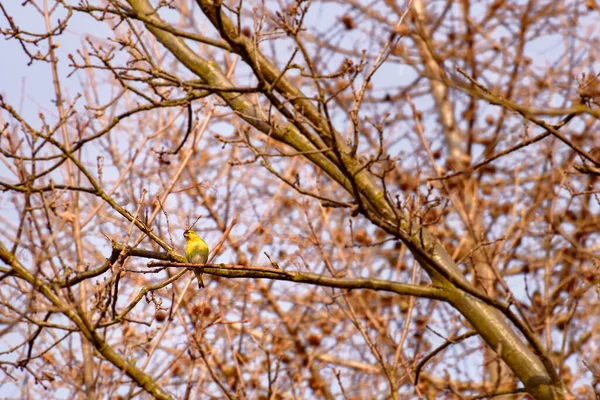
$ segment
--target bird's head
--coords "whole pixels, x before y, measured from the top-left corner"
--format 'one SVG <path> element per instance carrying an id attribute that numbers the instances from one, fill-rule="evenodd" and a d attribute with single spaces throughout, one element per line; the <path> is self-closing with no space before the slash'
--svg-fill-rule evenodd
<path id="1" fill-rule="evenodd" d="M 186 241 L 197 239 L 201 238 L 193 231 L 194 230 L 189 229 L 185 231 L 183 235 Z"/>

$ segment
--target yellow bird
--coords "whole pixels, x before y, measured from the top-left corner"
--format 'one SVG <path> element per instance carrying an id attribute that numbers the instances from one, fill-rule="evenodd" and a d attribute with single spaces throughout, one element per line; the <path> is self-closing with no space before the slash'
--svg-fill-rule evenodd
<path id="1" fill-rule="evenodd" d="M 208 261 L 209 249 L 205 241 L 196 233 L 190 229 L 185 231 L 183 235 L 186 241 L 186 257 L 188 263 L 197 264 L 204 264 Z M 203 288 L 204 286 L 201 272 L 197 269 L 193 269 L 194 272 L 198 280 L 199 288 Z"/>

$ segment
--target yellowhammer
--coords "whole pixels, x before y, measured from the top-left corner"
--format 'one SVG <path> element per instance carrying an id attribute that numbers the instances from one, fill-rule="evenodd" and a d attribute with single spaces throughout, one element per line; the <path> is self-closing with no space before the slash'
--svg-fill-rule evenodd
<path id="1" fill-rule="evenodd" d="M 204 240 L 196 233 L 192 230 L 186 230 L 183 235 L 186 241 L 186 256 L 188 263 L 197 264 L 204 264 L 208 261 L 209 250 L 208 246 Z M 202 273 L 197 269 L 193 269 L 198 281 L 200 289 L 204 287 L 202 276 Z"/>

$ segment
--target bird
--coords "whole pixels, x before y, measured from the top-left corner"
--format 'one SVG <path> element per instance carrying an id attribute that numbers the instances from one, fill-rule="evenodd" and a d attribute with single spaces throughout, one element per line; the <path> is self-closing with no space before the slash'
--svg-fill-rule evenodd
<path id="1" fill-rule="evenodd" d="M 204 264 L 208 261 L 209 249 L 206 243 L 197 233 L 190 229 L 187 229 L 183 235 L 186 241 L 186 247 L 185 251 L 187 260 L 188 263 L 197 264 Z M 194 272 L 198 280 L 199 288 L 203 288 L 204 286 L 201 272 L 197 269 L 193 269 Z"/>

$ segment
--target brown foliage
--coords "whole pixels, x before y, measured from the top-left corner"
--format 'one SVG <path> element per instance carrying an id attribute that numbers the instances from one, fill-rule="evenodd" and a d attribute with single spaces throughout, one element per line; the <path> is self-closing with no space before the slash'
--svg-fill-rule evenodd
<path id="1" fill-rule="evenodd" d="M 149 395 L 159 398 L 458 398 L 527 392 L 539 399 L 598 396 L 600 262 L 599 123 L 598 7 L 594 3 L 490 1 L 482 2 L 287 2 L 149 2 L 142 0 L 71 5 L 34 0 L 18 5 L 0 3 L 5 52 L 31 81 L 19 94 L 17 68 L 3 73 L 0 103 L 0 244 L 1 386 L 17 397 L 63 396 L 94 398 L 129 398 Z M 184 267 L 182 231 L 192 226 L 213 248 L 212 265 L 204 268 L 206 289 L 198 290 Z M 47 74 L 37 87 L 39 70 Z"/>

